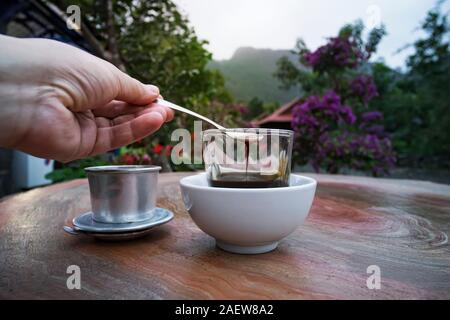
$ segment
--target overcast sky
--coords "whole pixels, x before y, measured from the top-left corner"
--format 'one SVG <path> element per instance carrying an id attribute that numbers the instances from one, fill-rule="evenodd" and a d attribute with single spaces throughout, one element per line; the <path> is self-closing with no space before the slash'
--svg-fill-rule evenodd
<path id="1" fill-rule="evenodd" d="M 208 49 L 213 53 L 214 59 L 229 59 L 236 49 L 242 46 L 249 46 L 257 48 L 290 49 L 294 46 L 297 38 L 303 38 L 309 48 L 314 49 L 318 46 L 324 44 L 326 37 L 336 35 L 338 30 L 343 24 L 354 21 L 359 18 L 369 24 L 376 24 L 379 20 L 386 25 L 388 34 L 379 46 L 378 56 L 382 56 L 391 67 L 403 67 L 405 58 L 411 51 L 406 51 L 395 55 L 396 50 L 405 45 L 411 43 L 422 34 L 416 29 L 425 16 L 427 11 L 435 5 L 436 0 L 382 0 L 378 1 L 354 0 L 327 1 L 323 0 L 174 0 L 181 10 L 187 16 L 199 37 L 209 41 Z M 444 8 L 448 8 L 450 1 L 446 1 Z"/>

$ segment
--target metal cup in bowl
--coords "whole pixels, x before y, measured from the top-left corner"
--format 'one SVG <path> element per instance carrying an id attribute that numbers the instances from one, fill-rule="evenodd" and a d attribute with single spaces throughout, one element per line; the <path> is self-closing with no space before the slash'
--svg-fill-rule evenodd
<path id="1" fill-rule="evenodd" d="M 88 178 L 90 191 L 93 219 L 98 222 L 109 223 L 123 223 L 136 222 L 146 220 L 152 217 L 152 212 L 156 204 L 158 174 L 162 167 L 147 165 L 121 165 L 119 166 L 98 166 L 85 168 Z"/>

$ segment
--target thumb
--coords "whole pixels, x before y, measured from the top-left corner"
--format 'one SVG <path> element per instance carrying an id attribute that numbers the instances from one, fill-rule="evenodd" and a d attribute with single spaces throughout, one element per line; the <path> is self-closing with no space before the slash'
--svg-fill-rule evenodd
<path id="1" fill-rule="evenodd" d="M 145 105 L 154 102 L 158 97 L 160 93 L 158 87 L 151 85 L 146 85 L 142 83 L 136 79 L 123 72 L 116 68 L 116 72 L 117 90 L 115 100 L 118 100 L 126 102 L 130 104 L 141 105 Z"/>

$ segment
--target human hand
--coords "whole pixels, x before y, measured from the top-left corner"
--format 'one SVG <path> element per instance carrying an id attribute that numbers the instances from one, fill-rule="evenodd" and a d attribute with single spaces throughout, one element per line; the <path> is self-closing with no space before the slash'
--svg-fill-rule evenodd
<path id="1" fill-rule="evenodd" d="M 174 114 L 172 110 L 152 102 L 159 96 L 159 89 L 151 85 L 145 85 L 124 73 L 108 62 L 67 44 L 45 39 L 20 39 L 0 35 L 0 114 L 0 146 L 20 150 L 39 157 L 53 159 L 64 162 L 103 153 L 107 151 L 136 141 L 158 130 L 164 122 L 172 120 Z"/>

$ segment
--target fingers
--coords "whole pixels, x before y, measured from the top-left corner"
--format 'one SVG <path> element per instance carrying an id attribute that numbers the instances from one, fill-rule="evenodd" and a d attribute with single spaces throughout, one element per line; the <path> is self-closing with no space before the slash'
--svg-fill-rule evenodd
<path id="1" fill-rule="evenodd" d="M 146 109 L 153 111 L 153 110 L 162 113 L 164 116 L 165 114 L 165 122 L 169 122 L 169 121 L 173 120 L 174 116 L 174 111 L 171 109 L 164 106 L 158 105 L 157 103 L 153 103 L 150 108 Z M 145 110 L 141 112 L 145 112 L 147 110 Z"/>
<path id="2" fill-rule="evenodd" d="M 173 109 L 163 106 L 160 105 L 156 102 L 152 104 L 155 106 L 161 107 L 165 109 L 167 115 L 167 119 L 166 122 L 172 121 L 174 117 L 174 113 L 175 113 Z M 161 99 L 164 99 L 162 95 L 159 95 L 160 100 Z"/>
<path id="3" fill-rule="evenodd" d="M 111 119 L 122 115 L 129 114 L 133 114 L 144 110 L 147 106 L 138 106 L 129 104 L 121 101 L 114 100 L 103 106 L 96 108 L 92 110 L 93 114 L 97 117 L 105 117 Z"/>
<path id="4" fill-rule="evenodd" d="M 117 90 L 116 94 L 115 99 L 126 102 L 130 104 L 141 105 L 152 103 L 159 95 L 159 91 L 158 87 L 151 85 L 146 85 L 135 79 L 123 72 L 116 68 L 115 68 L 114 74 L 116 78 L 117 84 Z"/>
<path id="5" fill-rule="evenodd" d="M 111 126 L 107 124 L 105 119 L 98 119 L 96 123 L 103 122 L 103 127 L 98 128 L 97 133 L 97 139 L 91 155 L 107 152 L 112 149 L 129 144 L 146 136 L 153 133 L 159 129 L 164 122 L 164 118 L 160 112 L 154 112 L 145 113 L 129 121 L 126 121 L 120 124 Z"/>
<path id="6" fill-rule="evenodd" d="M 169 108 L 153 103 L 146 106 L 141 106 L 131 105 L 125 102 L 115 100 L 101 107 L 92 110 L 93 114 L 97 117 L 109 118 L 117 122 L 117 118 L 126 115 L 134 115 L 134 117 L 147 113 L 154 111 L 156 112 L 160 112 L 163 117 L 165 122 L 168 122 L 172 120 L 174 116 L 174 111 Z M 122 119 L 130 119 L 130 117 L 126 117 Z"/>
<path id="7" fill-rule="evenodd" d="M 153 112 L 157 112 L 160 113 L 165 123 L 166 121 L 167 123 L 167 115 L 166 111 L 162 108 L 156 107 L 153 107 L 142 110 L 142 111 L 135 114 L 122 115 L 111 120 L 112 124 L 115 125 L 119 125 L 126 122 L 145 114 Z"/>
<path id="8" fill-rule="evenodd" d="M 164 107 L 166 110 L 167 114 L 167 118 L 166 122 L 169 122 L 173 120 L 175 112 L 172 109 Z"/>

